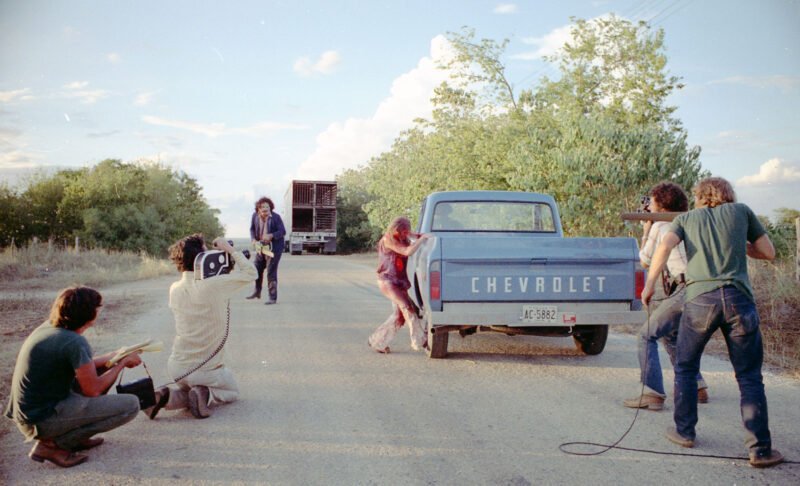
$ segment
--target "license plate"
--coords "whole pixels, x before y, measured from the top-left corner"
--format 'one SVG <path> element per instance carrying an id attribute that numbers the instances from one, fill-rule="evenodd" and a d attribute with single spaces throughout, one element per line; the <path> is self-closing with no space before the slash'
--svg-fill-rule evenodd
<path id="1" fill-rule="evenodd" d="M 522 321 L 528 323 L 557 323 L 557 306 L 524 305 L 522 311 Z"/>

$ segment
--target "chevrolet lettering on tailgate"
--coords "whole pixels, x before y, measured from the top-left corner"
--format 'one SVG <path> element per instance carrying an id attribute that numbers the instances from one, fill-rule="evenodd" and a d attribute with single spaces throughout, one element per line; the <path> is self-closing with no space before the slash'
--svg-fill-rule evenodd
<path id="1" fill-rule="evenodd" d="M 434 192 L 423 201 L 417 232 L 432 234 L 409 260 L 410 296 L 419 304 L 428 327 L 429 357 L 436 358 L 446 357 L 449 332 L 458 331 L 465 336 L 477 331 L 495 331 L 507 334 L 531 334 L 572 336 L 579 350 L 587 354 L 600 354 L 604 348 L 610 324 L 639 324 L 646 319 L 639 299 L 645 276 L 638 263 L 638 245 L 634 238 L 564 238 L 556 203 L 552 197 L 543 194 L 490 191 Z"/>

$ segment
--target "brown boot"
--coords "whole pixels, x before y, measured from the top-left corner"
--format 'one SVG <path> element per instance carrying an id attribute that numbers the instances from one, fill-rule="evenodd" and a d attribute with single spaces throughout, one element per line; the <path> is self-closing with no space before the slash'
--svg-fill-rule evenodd
<path id="1" fill-rule="evenodd" d="M 101 437 L 95 437 L 91 438 L 87 438 L 80 442 L 77 446 L 73 448 L 73 452 L 78 451 L 88 450 L 98 446 L 104 443 L 104 439 Z"/>
<path id="2" fill-rule="evenodd" d="M 749 457 L 749 462 L 752 467 L 759 468 L 763 468 L 772 467 L 785 461 L 781 453 L 775 449 L 773 449 L 767 454 L 758 454 L 755 452 L 750 452 Z"/>
<path id="3" fill-rule="evenodd" d="M 30 451 L 29 456 L 33 461 L 40 462 L 48 461 L 58 466 L 66 468 L 78 465 L 86 461 L 88 456 L 68 451 L 60 448 L 51 441 L 45 441 L 39 440 Z"/>
<path id="4" fill-rule="evenodd" d="M 698 403 L 705 404 L 709 402 L 709 398 L 708 389 L 706 388 L 700 388 L 702 389 L 698 389 Z"/>
<path id="5" fill-rule="evenodd" d="M 650 410 L 662 410 L 663 408 L 665 399 L 660 396 L 644 393 L 642 395 L 632 398 L 624 400 L 624 406 L 631 408 L 642 408 Z"/>

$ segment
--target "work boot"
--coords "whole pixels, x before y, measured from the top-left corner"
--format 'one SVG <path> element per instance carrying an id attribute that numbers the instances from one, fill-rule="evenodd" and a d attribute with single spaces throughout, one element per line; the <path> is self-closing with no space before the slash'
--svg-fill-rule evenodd
<path id="1" fill-rule="evenodd" d="M 781 453 L 775 449 L 773 449 L 768 453 L 758 453 L 752 450 L 749 455 L 749 463 L 752 467 L 759 468 L 765 468 L 774 466 L 783 462 L 784 459 Z"/>
<path id="2" fill-rule="evenodd" d="M 709 402 L 709 398 L 708 389 L 706 388 L 700 388 L 702 389 L 698 389 L 698 403 L 700 403 L 704 404 Z"/>
<path id="3" fill-rule="evenodd" d="M 254 299 L 261 299 L 260 292 L 254 292 L 254 293 L 247 297 L 245 298 L 249 300 Z"/>
<path id="4" fill-rule="evenodd" d="M 641 408 L 655 411 L 663 409 L 665 398 L 660 396 L 646 393 L 643 393 L 642 395 L 632 398 L 624 400 L 624 406 L 631 408 Z"/>
<path id="5" fill-rule="evenodd" d="M 692 448 L 694 444 L 694 439 L 688 439 L 680 435 L 674 426 L 670 426 L 666 431 L 666 438 L 672 442 L 683 447 L 688 448 Z"/>
<path id="6" fill-rule="evenodd" d="M 209 397 L 209 391 L 207 387 L 202 385 L 199 385 L 191 388 L 188 394 L 188 403 L 190 412 L 195 418 L 202 419 L 211 416 L 212 412 L 208 405 Z"/>

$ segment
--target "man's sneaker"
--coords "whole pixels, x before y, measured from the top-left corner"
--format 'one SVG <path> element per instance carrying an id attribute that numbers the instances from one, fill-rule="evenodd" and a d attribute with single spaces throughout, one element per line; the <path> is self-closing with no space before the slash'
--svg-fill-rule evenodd
<path id="1" fill-rule="evenodd" d="M 205 386 L 199 385 L 191 388 L 188 394 L 188 403 L 191 414 L 198 419 L 202 419 L 211 416 L 211 410 L 208 405 L 209 395 L 209 389 Z"/>
<path id="2" fill-rule="evenodd" d="M 784 459 L 781 453 L 775 449 L 773 449 L 767 454 L 758 454 L 755 452 L 750 452 L 749 458 L 749 462 L 752 467 L 759 468 L 765 468 L 774 466 L 783 462 Z"/>
<path id="3" fill-rule="evenodd" d="M 708 389 L 706 388 L 700 388 L 702 389 L 698 389 L 698 403 L 700 403 L 705 404 L 709 402 L 709 398 Z"/>
<path id="4" fill-rule="evenodd" d="M 678 433 L 674 426 L 670 427 L 666 430 L 666 434 L 667 439 L 676 444 L 686 448 L 692 448 L 694 444 L 694 440 L 685 438 Z"/>
<path id="5" fill-rule="evenodd" d="M 624 406 L 631 408 L 642 408 L 650 410 L 662 410 L 663 408 L 665 399 L 661 396 L 644 393 L 640 396 L 624 400 Z"/>

